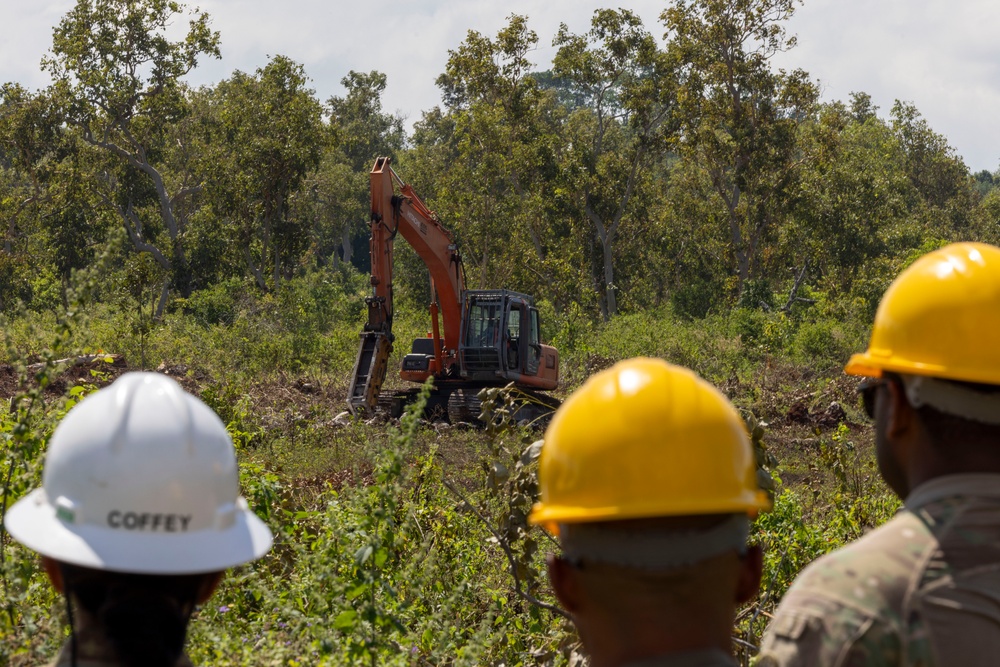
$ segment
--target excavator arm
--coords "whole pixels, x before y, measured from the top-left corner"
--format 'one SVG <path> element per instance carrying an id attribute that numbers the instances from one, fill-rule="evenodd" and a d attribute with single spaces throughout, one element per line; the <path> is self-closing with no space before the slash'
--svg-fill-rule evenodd
<path id="1" fill-rule="evenodd" d="M 397 234 L 401 234 L 423 261 L 430 273 L 432 300 L 430 311 L 432 317 L 434 357 L 432 368 L 434 374 L 451 374 L 457 362 L 461 324 L 462 295 L 465 288 L 465 277 L 461 258 L 451 233 L 440 224 L 436 216 L 420 199 L 408 184 L 404 183 L 392 169 L 388 157 L 379 157 L 370 172 L 371 206 L 370 227 L 371 278 L 372 294 L 366 298 L 368 319 L 361 334 L 361 343 L 354 367 L 348 400 L 350 411 L 355 414 L 374 411 L 385 376 L 394 338 L 392 331 L 393 309 L 393 244 Z M 438 326 L 438 312 L 443 322 L 443 333 Z"/>

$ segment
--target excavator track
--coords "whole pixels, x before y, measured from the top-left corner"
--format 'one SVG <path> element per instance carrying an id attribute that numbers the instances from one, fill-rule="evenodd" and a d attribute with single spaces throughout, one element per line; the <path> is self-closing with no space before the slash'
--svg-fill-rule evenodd
<path id="1" fill-rule="evenodd" d="M 554 413 L 561 405 L 561 401 L 547 394 L 528 389 L 519 389 L 523 397 L 514 419 L 519 423 L 526 423 L 536 428 L 543 429 L 547 426 Z"/>
<path id="2" fill-rule="evenodd" d="M 380 393 L 377 402 L 377 412 L 389 418 L 398 419 L 403 415 L 408 405 L 417 400 L 420 392 L 419 388 Z M 437 391 L 432 391 L 424 410 L 423 418 L 432 421 L 447 421 L 447 394 Z"/>
<path id="3" fill-rule="evenodd" d="M 479 398 L 477 389 L 463 389 L 453 390 L 448 398 L 447 413 L 449 422 L 455 424 L 463 422 L 471 424 L 479 424 L 479 417 L 481 410 L 482 402 Z"/>
<path id="4" fill-rule="evenodd" d="M 559 405 L 560 401 L 548 395 L 523 388 L 517 388 L 516 411 L 513 418 L 516 423 L 540 428 L 544 428 Z M 482 409 L 482 401 L 479 397 L 480 388 L 462 388 L 452 391 L 448 401 L 448 417 L 452 424 L 463 422 L 481 426 L 479 417 Z"/>
<path id="5" fill-rule="evenodd" d="M 464 423 L 479 427 L 484 426 L 479 418 L 482 407 L 482 401 L 478 395 L 482 387 L 438 388 L 431 393 L 423 417 L 432 422 Z M 539 428 L 544 428 L 554 412 L 560 405 L 560 401 L 548 395 L 530 390 L 518 388 L 518 407 L 514 417 L 515 422 Z M 415 389 L 380 393 L 378 397 L 377 411 L 389 418 L 398 418 L 402 416 L 407 406 L 418 398 L 420 389 Z"/>

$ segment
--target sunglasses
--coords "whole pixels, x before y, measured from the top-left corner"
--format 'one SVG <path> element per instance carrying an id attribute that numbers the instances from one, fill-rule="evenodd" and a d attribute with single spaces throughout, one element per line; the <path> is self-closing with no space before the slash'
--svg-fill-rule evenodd
<path id="1" fill-rule="evenodd" d="M 876 389 L 886 383 L 884 379 L 878 378 L 871 378 L 863 381 L 858 386 L 857 391 L 861 398 L 863 407 L 866 415 L 871 419 L 875 419 L 875 401 Z"/>

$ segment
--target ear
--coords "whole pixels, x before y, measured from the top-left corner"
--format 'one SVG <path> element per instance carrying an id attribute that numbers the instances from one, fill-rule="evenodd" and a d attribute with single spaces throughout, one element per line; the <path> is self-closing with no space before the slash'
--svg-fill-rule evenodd
<path id="1" fill-rule="evenodd" d="M 64 593 L 64 582 L 61 568 L 59 562 L 46 556 L 42 556 L 42 561 L 43 567 L 54 589 L 59 593 Z"/>
<path id="2" fill-rule="evenodd" d="M 754 598 L 759 592 L 763 571 L 763 551 L 759 545 L 748 546 L 746 553 L 740 557 L 740 567 L 737 582 L 736 596 L 735 601 L 739 604 L 743 604 Z"/>
<path id="3" fill-rule="evenodd" d="M 891 439 L 897 440 L 906 435 L 917 425 L 917 413 L 910 404 L 900 380 L 890 380 L 885 383 L 886 395 L 885 432 Z"/>
<path id="4" fill-rule="evenodd" d="M 197 594 L 196 604 L 203 604 L 209 599 L 221 582 L 224 575 L 223 571 L 205 574 Z"/>
<path id="5" fill-rule="evenodd" d="M 565 559 L 553 554 L 548 556 L 547 563 L 548 572 L 550 581 L 557 598 L 564 609 L 572 615 L 581 607 L 581 593 L 578 570 Z"/>

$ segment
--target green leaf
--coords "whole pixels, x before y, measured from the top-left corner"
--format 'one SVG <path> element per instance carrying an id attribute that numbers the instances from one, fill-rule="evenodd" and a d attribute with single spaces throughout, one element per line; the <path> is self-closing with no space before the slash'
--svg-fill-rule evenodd
<path id="1" fill-rule="evenodd" d="M 347 631 L 353 628 L 356 624 L 358 615 L 356 611 L 352 610 L 347 610 L 340 613 L 334 620 L 333 626 L 335 629 Z"/>
<path id="2" fill-rule="evenodd" d="M 368 590 L 369 586 L 368 584 L 361 584 L 350 590 L 346 593 L 345 598 L 348 600 L 353 600 L 361 596 Z"/>
<path id="3" fill-rule="evenodd" d="M 365 545 L 357 550 L 354 556 L 355 563 L 359 566 L 361 566 L 365 564 L 371 556 L 374 550 L 372 545 Z"/>

